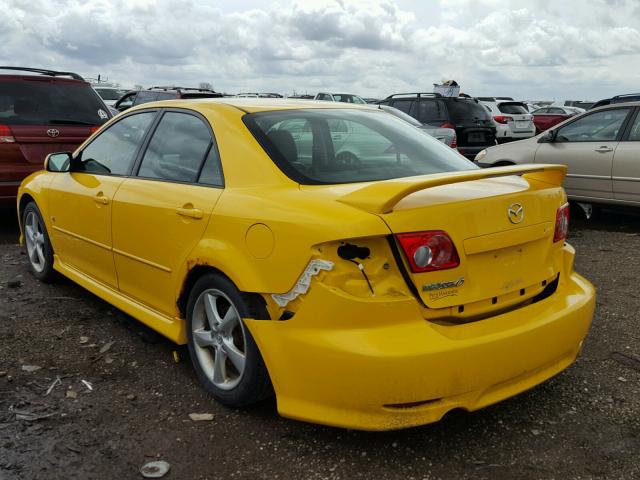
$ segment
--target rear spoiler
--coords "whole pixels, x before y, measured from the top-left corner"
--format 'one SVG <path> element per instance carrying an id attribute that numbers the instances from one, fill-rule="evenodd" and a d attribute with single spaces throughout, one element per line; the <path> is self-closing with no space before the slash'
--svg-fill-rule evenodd
<path id="1" fill-rule="evenodd" d="M 567 172 L 567 166 L 563 165 L 542 164 L 536 165 L 529 164 L 512 166 L 487 168 L 482 169 L 443 173 L 395 179 L 371 183 L 338 199 L 340 202 L 374 214 L 382 214 L 391 212 L 396 204 L 405 197 L 415 192 L 433 187 L 483 179 L 516 175 L 561 187 Z"/>

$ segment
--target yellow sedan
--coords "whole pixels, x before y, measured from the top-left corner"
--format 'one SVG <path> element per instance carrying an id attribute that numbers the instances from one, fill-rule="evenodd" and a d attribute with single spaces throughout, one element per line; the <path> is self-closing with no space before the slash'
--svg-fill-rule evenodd
<path id="1" fill-rule="evenodd" d="M 436 421 L 453 408 L 474 410 L 517 394 L 561 372 L 577 358 L 591 322 L 595 300 L 594 287 L 573 270 L 574 249 L 566 243 L 569 210 L 562 184 L 567 168 L 555 165 L 516 166 L 482 170 L 449 148 L 401 120 L 375 108 L 334 103 L 251 99 L 163 101 L 134 108 L 108 122 L 75 151 L 49 155 L 44 170 L 28 177 L 20 187 L 18 205 L 22 236 L 32 273 L 43 282 L 64 275 L 179 344 L 188 344 L 193 365 L 204 388 L 217 400 L 232 407 L 250 404 L 275 394 L 280 415 L 301 420 L 364 430 L 397 429 Z"/>

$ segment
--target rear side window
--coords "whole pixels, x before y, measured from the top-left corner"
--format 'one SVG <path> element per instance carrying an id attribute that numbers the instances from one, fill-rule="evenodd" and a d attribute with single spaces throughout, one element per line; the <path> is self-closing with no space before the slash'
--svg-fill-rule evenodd
<path id="1" fill-rule="evenodd" d="M 446 103 L 453 123 L 464 123 L 470 120 L 491 120 L 491 116 L 490 113 L 483 105 L 472 100 L 455 99 Z"/>
<path id="2" fill-rule="evenodd" d="M 115 175 L 125 175 L 129 174 L 134 158 L 154 118 L 156 112 L 145 112 L 128 116 L 110 126 L 89 144 L 81 153 L 78 164 L 74 166 L 74 170 L 98 174 Z"/>
<path id="3" fill-rule="evenodd" d="M 414 101 L 415 100 L 409 99 L 399 99 L 401 100 L 396 100 L 392 102 L 392 106 L 405 113 L 410 114 L 411 108 Z"/>
<path id="4" fill-rule="evenodd" d="M 157 99 L 158 94 L 157 92 L 143 91 L 139 91 L 135 99 L 134 104 L 134 105 L 138 105 L 154 101 Z"/>
<path id="5" fill-rule="evenodd" d="M 102 124 L 111 117 L 97 93 L 87 84 L 79 82 L 30 80 L 19 81 L 6 81 L 0 82 L 0 123 L 12 125 L 98 125 Z"/>
<path id="6" fill-rule="evenodd" d="M 175 99 L 178 97 L 177 93 L 167 92 L 158 92 L 154 101 L 165 100 L 171 99 Z"/>
<path id="7" fill-rule="evenodd" d="M 419 121 L 425 123 L 446 122 L 446 111 L 442 102 L 439 101 L 423 100 L 418 102 L 418 113 L 417 117 Z"/>
<path id="8" fill-rule="evenodd" d="M 209 130 L 201 119 L 193 115 L 176 112 L 166 112 L 155 131 L 142 160 L 138 174 L 140 177 L 192 183 L 196 182 L 204 158 L 210 147 L 212 140 Z"/>
<path id="9" fill-rule="evenodd" d="M 223 186 L 223 179 L 218 152 L 215 145 L 211 145 L 209 152 L 201 171 L 198 183 L 214 186 Z"/>
<path id="10" fill-rule="evenodd" d="M 527 109 L 523 104 L 519 103 L 502 103 L 498 105 L 498 107 L 501 113 L 510 114 L 524 114 L 528 113 Z"/>

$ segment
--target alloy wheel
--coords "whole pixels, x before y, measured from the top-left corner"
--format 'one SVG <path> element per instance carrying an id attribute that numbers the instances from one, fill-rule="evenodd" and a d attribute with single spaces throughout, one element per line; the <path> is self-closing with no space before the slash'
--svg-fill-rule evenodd
<path id="1" fill-rule="evenodd" d="M 25 219 L 25 240 L 29 261 L 36 272 L 40 273 L 46 268 L 45 247 L 45 240 L 44 229 L 40 219 L 36 213 L 32 211 L 29 211 Z"/>
<path id="2" fill-rule="evenodd" d="M 237 309 L 226 294 L 216 289 L 207 289 L 201 293 L 195 303 L 193 312 L 192 329 L 194 348 L 198 362 L 207 378 L 218 388 L 224 390 L 230 390 L 238 385 L 244 374 L 246 363 L 246 337 L 243 323 Z"/>

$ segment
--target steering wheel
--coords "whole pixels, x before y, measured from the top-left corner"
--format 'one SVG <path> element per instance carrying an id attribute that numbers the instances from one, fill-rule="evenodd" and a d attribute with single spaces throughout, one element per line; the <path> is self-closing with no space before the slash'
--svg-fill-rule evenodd
<path id="1" fill-rule="evenodd" d="M 335 158 L 336 163 L 343 165 L 350 166 L 362 165 L 362 161 L 354 154 L 352 152 L 344 151 L 337 154 Z"/>

